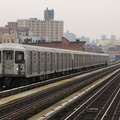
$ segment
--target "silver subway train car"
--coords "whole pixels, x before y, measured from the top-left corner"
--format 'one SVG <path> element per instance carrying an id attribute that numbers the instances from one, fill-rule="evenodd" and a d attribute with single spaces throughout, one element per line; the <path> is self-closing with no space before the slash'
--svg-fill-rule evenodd
<path id="1" fill-rule="evenodd" d="M 93 53 L 86 52 L 80 51 L 68 50 L 51 48 L 43 47 L 32 46 L 28 45 L 11 43 L 2 43 L 4 44 L 0 44 L 0 87 L 6 86 L 10 87 L 11 86 L 17 86 L 27 84 L 45 79 L 50 78 L 54 78 L 52 77 L 59 76 L 64 74 L 68 74 L 73 72 L 80 71 L 81 69 L 99 66 L 108 64 L 109 56 L 105 54 Z"/>

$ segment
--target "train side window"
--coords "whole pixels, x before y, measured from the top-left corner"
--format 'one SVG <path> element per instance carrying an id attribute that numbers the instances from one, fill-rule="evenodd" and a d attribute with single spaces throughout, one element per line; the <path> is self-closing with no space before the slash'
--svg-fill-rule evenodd
<path id="1" fill-rule="evenodd" d="M 22 63 L 24 60 L 24 53 L 21 51 L 16 51 L 15 54 L 15 63 Z"/>
<path id="2" fill-rule="evenodd" d="M 49 64 L 50 60 L 50 56 L 48 52 L 48 56 L 47 61 Z"/>

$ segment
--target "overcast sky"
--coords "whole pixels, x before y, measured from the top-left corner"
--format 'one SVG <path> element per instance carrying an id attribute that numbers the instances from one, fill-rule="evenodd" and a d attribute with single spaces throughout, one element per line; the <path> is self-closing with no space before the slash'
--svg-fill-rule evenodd
<path id="1" fill-rule="evenodd" d="M 44 18 L 44 10 L 48 7 L 49 10 L 54 9 L 54 13 L 55 20 L 63 20 L 64 22 L 64 32 L 67 30 L 75 34 L 79 37 L 82 36 L 89 37 L 92 39 L 100 38 L 102 34 L 106 34 L 108 38 L 111 35 L 116 35 L 117 38 L 120 38 L 120 0 L 0 0 L 0 16 L 1 14 L 0 21 L 0 26 L 4 26 L 8 22 L 13 21 L 17 21 L 17 19 L 28 19 L 33 17 L 43 20 Z"/>

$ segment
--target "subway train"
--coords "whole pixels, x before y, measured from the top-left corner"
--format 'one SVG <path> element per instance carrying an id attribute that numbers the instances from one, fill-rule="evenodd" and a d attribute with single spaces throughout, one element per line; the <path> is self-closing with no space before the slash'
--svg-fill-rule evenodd
<path id="1" fill-rule="evenodd" d="M 100 66 L 104 66 L 108 64 L 109 58 L 110 57 L 106 54 L 94 53 L 80 51 L 70 50 L 51 48 L 34 46 L 22 44 L 8 43 L 2 43 L 4 44 L 0 44 L 0 88 L 4 87 L 2 86 L 11 87 L 28 84 L 42 80 L 53 78 L 57 76 L 59 76 L 72 73 L 73 72 L 81 71 L 83 69 Z"/>

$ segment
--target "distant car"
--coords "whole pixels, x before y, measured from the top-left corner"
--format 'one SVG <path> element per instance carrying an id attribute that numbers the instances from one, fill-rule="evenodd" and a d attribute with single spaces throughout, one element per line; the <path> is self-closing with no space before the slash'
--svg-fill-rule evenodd
<path id="1" fill-rule="evenodd" d="M 52 48 L 42 47 L 33 46 L 21 44 L 7 43 L 2 43 L 4 44 L 0 44 L 0 85 L 1 87 L 6 86 L 17 86 L 31 83 L 33 82 L 42 80 L 55 77 L 55 76 L 59 76 L 65 74 L 69 74 L 73 72 L 79 71 L 86 68 L 95 67 L 108 64 L 109 56 L 105 54 L 94 53 L 79 51 L 69 50 Z"/>

